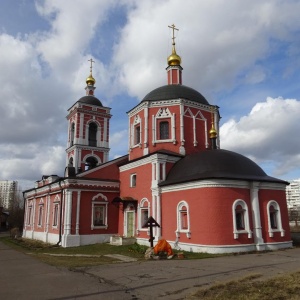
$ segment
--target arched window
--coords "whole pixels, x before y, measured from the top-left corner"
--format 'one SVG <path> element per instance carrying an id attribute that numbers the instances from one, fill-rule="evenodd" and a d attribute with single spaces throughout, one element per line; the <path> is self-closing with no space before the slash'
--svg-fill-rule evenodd
<path id="1" fill-rule="evenodd" d="M 92 208 L 91 225 L 91 229 L 103 228 L 107 229 L 108 225 L 108 200 L 106 196 L 101 193 L 99 193 L 92 198 Z"/>
<path id="2" fill-rule="evenodd" d="M 135 135 L 134 133 L 135 139 L 135 145 L 140 144 L 141 140 L 141 130 L 140 125 L 136 125 L 134 131 L 135 129 Z"/>
<path id="3" fill-rule="evenodd" d="M 269 201 L 267 206 L 268 220 L 268 227 L 269 237 L 273 237 L 274 236 L 274 232 L 280 232 L 282 237 L 285 235 L 285 232 L 282 227 L 281 215 L 280 211 L 280 207 L 276 201 L 272 200 L 270 201 Z"/>
<path id="4" fill-rule="evenodd" d="M 85 170 L 89 170 L 96 167 L 98 163 L 98 160 L 94 157 L 91 156 L 87 158 L 85 162 Z"/>
<path id="5" fill-rule="evenodd" d="M 70 146 L 73 146 L 74 144 L 75 130 L 75 125 L 76 124 L 72 123 L 71 128 L 71 133 L 70 142 Z"/>
<path id="6" fill-rule="evenodd" d="M 143 199 L 142 199 L 138 207 L 138 225 L 139 230 L 146 231 L 149 229 L 145 228 L 142 227 L 146 222 L 150 216 L 150 205 L 149 201 L 145 198 Z"/>
<path id="7" fill-rule="evenodd" d="M 252 238 L 252 231 L 250 230 L 249 217 L 248 207 L 245 201 L 241 200 L 236 200 L 233 204 L 232 209 L 233 225 L 233 229 L 234 239 L 238 239 L 240 233 L 241 234 L 246 233 L 248 234 L 248 238 Z"/>
<path id="8" fill-rule="evenodd" d="M 159 128 L 160 140 L 167 139 L 169 139 L 169 122 L 167 121 L 163 121 L 159 123 Z"/>
<path id="9" fill-rule="evenodd" d="M 131 174 L 130 179 L 130 187 L 136 187 L 136 183 L 137 175 L 135 174 Z"/>
<path id="10" fill-rule="evenodd" d="M 88 132 L 89 146 L 91 146 L 96 147 L 97 145 L 97 124 L 96 124 L 93 122 L 89 124 L 89 134 Z"/>
<path id="11" fill-rule="evenodd" d="M 190 224 L 189 207 L 186 201 L 182 201 L 178 203 L 177 208 L 177 225 L 176 236 L 179 237 L 180 237 L 180 233 L 186 233 L 187 237 L 190 238 L 191 236 L 190 228 Z"/>
<path id="12" fill-rule="evenodd" d="M 73 157 L 70 157 L 69 162 L 69 166 L 73 166 Z"/>
<path id="13" fill-rule="evenodd" d="M 40 228 L 43 224 L 42 219 L 43 221 L 43 214 L 44 208 L 42 203 L 41 205 L 39 205 L 38 220 L 38 225 Z"/>
<path id="14" fill-rule="evenodd" d="M 245 228 L 245 210 L 241 205 L 237 205 L 235 209 L 236 226 L 238 230 L 244 230 Z"/>
<path id="15" fill-rule="evenodd" d="M 130 127 L 130 147 L 134 148 L 135 147 L 139 147 L 141 146 L 142 136 L 142 126 L 141 119 L 139 115 L 135 115 L 133 121 L 133 122 Z"/>

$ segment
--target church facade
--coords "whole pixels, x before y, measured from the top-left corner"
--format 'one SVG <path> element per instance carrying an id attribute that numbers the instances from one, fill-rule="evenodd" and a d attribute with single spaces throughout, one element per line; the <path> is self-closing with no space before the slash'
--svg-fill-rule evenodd
<path id="1" fill-rule="evenodd" d="M 23 237 L 36 239 L 66 247 L 108 242 L 114 237 L 134 238 L 140 244 L 149 245 L 149 229 L 143 226 L 151 215 L 160 226 L 154 228 L 154 244 L 161 236 L 175 248 L 195 252 L 223 253 L 270 250 L 292 247 L 289 225 L 285 189 L 287 182 L 267 175 L 256 163 L 237 153 L 221 149 L 218 133 L 220 116 L 218 107 L 212 105 L 197 91 L 182 84 L 182 75 L 181 58 L 176 52 L 173 34 L 172 54 L 168 57 L 167 84 L 157 88 L 146 95 L 142 101 L 128 112 L 128 154 L 114 160 L 109 160 L 109 136 L 110 108 L 104 107 L 99 99 L 94 96 L 95 80 L 92 75 L 92 60 L 90 74 L 86 81 L 86 95 L 78 100 L 68 111 L 68 141 L 65 176 L 45 176 L 31 189 L 24 192 L 25 204 L 25 216 Z"/>

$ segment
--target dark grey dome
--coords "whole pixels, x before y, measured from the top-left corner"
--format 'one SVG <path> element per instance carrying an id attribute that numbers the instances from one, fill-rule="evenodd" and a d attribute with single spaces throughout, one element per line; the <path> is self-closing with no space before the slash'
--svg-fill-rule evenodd
<path id="1" fill-rule="evenodd" d="M 197 91 L 191 88 L 184 85 L 166 85 L 160 87 L 153 90 L 144 97 L 143 101 L 168 100 L 181 98 L 193 101 L 207 105 L 209 105 L 208 101 Z"/>
<path id="2" fill-rule="evenodd" d="M 87 104 L 99 106 L 103 107 L 101 106 L 103 106 L 100 100 L 94 96 L 88 95 L 89 96 L 85 96 L 79 99 L 78 102 L 82 103 Z"/>
<path id="3" fill-rule="evenodd" d="M 240 154 L 231 151 L 218 149 L 219 150 L 207 150 L 189 155 L 186 156 L 177 162 L 170 171 L 165 181 L 160 184 L 161 186 L 190 181 L 208 179 L 231 179 L 253 181 L 262 181 L 282 183 L 287 184 L 285 181 L 268 176 L 258 165 L 248 158 Z"/>

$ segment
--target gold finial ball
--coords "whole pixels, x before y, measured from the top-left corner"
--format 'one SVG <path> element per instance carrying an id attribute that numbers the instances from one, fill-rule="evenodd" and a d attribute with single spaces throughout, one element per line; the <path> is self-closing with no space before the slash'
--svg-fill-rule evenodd
<path id="1" fill-rule="evenodd" d="M 181 63 L 181 58 L 175 51 L 168 57 L 167 62 L 169 66 L 171 66 L 180 65 Z"/>
<path id="2" fill-rule="evenodd" d="M 97 82 L 96 81 L 93 77 L 91 73 L 88 78 L 87 76 L 86 82 L 88 86 L 89 85 L 93 85 Z"/>

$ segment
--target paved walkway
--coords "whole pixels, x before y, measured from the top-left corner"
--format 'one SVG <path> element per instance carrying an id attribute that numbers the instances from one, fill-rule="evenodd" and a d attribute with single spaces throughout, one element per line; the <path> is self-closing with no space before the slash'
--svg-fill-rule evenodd
<path id="1" fill-rule="evenodd" d="M 92 299 L 122 300 L 181 299 L 200 288 L 217 282 L 240 278 L 250 274 L 262 274 L 264 278 L 288 272 L 300 271 L 300 248 L 265 253 L 228 256 L 198 260 L 162 260 L 127 262 L 84 268 L 78 268 L 76 272 L 50 266 L 22 253 L 15 251 L 0 242 L 0 267 L 1 271 L 0 282 L 0 299 L 30 299 L 49 300 L 56 299 L 60 300 L 75 299 Z"/>

